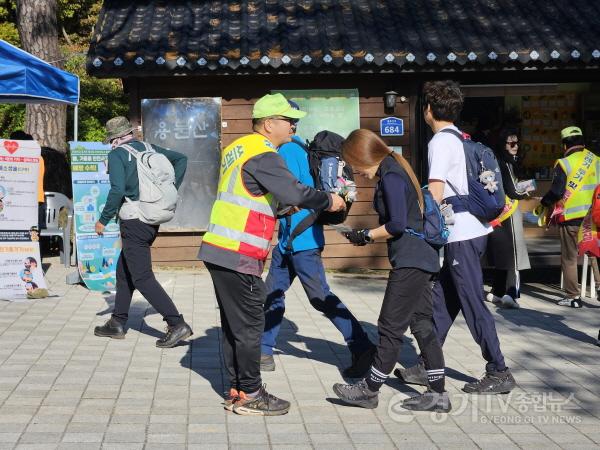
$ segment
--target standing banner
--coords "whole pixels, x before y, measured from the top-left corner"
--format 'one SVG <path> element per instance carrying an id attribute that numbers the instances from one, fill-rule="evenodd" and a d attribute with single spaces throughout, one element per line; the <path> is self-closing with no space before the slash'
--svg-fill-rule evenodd
<path id="1" fill-rule="evenodd" d="M 359 94 L 357 89 L 317 89 L 313 90 L 289 90 L 273 91 L 273 93 L 280 92 L 289 100 L 296 102 L 302 110 L 309 114 L 298 122 L 297 135 L 306 140 L 312 141 L 315 135 L 322 130 L 332 131 L 346 138 L 354 130 L 360 128 Z"/>
<path id="2" fill-rule="evenodd" d="M 80 276 L 88 289 L 96 291 L 114 291 L 116 287 L 116 267 L 121 247 L 119 228 L 114 218 L 106 225 L 104 234 L 100 236 L 95 233 L 95 225 L 104 207 L 110 187 L 110 183 L 106 163 L 111 146 L 96 142 L 70 142 L 73 191 L 75 242 Z"/>
<path id="3" fill-rule="evenodd" d="M 26 299 L 28 294 L 36 290 L 47 288 L 41 266 L 38 231 L 38 190 L 39 162 L 41 151 L 39 144 L 35 141 L 0 140 L 0 298 L 12 301 Z"/>

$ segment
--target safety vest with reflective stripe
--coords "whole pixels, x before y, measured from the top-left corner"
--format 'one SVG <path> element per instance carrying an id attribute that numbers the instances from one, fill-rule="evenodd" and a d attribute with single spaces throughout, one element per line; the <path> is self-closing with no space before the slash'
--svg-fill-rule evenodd
<path id="1" fill-rule="evenodd" d="M 587 214 L 592 202 L 593 193 L 600 180 L 600 159 L 587 149 L 582 149 L 584 150 L 573 153 L 565 158 L 559 159 L 556 164 L 560 166 L 567 176 L 566 189 L 559 206 L 563 209 L 559 222 L 564 221 L 581 218 Z"/>
<path id="2" fill-rule="evenodd" d="M 246 188 L 243 181 L 242 169 L 245 163 L 252 157 L 268 152 L 275 152 L 276 148 L 264 137 L 258 134 L 252 134 L 238 139 L 224 149 L 221 156 L 220 175 L 216 200 L 212 208 L 208 230 L 203 239 L 203 244 L 209 244 L 257 259 L 264 260 L 268 255 L 276 221 L 277 202 L 271 194 L 254 196 Z"/>

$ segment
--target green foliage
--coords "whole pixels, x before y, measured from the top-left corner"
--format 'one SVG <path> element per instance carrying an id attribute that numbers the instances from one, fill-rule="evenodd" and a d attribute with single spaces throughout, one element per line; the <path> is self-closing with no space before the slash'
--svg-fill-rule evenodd
<path id="1" fill-rule="evenodd" d="M 109 118 L 118 115 L 127 115 L 128 102 L 122 88 L 121 81 L 117 79 L 98 79 L 90 77 L 85 70 L 85 54 L 88 48 L 91 34 L 102 5 L 102 0 L 58 0 L 58 10 L 59 40 L 63 59 L 63 69 L 80 76 L 79 133 L 79 141 L 101 141 L 104 137 L 104 125 Z M 19 46 L 19 39 L 16 24 L 16 0 L 0 0 L 0 38 Z M 8 135 L 13 131 L 24 127 L 25 109 L 24 105 L 0 104 L 0 135 Z M 73 139 L 73 107 L 68 107 L 67 140 Z"/>
<path id="2" fill-rule="evenodd" d="M 14 45 L 18 46 L 20 42 L 18 32 L 16 25 L 16 0 L 0 0 L 0 38 Z"/>
<path id="3" fill-rule="evenodd" d="M 19 129 L 23 129 L 25 118 L 25 105 L 19 104 L 0 104 L 0 138 L 8 138 L 11 132 Z"/>
<path id="4" fill-rule="evenodd" d="M 104 137 L 104 124 L 111 118 L 117 115 L 127 115 L 128 107 L 127 99 L 123 91 L 120 79 L 99 79 L 90 77 L 85 70 L 85 57 L 81 55 L 74 55 L 66 60 L 65 69 L 79 76 L 81 91 L 79 109 L 79 141 L 101 141 Z M 68 132 L 69 139 L 73 136 L 72 126 L 73 122 L 72 115 L 74 110 L 69 107 Z"/>

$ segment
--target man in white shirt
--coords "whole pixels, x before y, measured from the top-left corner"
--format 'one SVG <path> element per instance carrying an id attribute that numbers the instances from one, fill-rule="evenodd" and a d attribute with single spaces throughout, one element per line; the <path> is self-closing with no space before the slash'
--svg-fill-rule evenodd
<path id="1" fill-rule="evenodd" d="M 482 379 L 466 384 L 463 388 L 464 392 L 485 394 L 508 393 L 515 387 L 515 381 L 505 364 L 495 326 L 494 318 L 483 301 L 483 280 L 480 258 L 486 247 L 487 235 L 493 230 L 490 225 L 481 221 L 463 208 L 454 207 L 454 224 L 449 226 L 450 232 L 448 243 L 444 248 L 444 263 L 433 289 L 433 317 L 436 334 L 442 345 L 455 318 L 461 310 L 471 334 L 481 348 L 483 356 L 487 362 L 485 375 Z M 435 134 L 428 145 L 429 179 L 429 189 L 436 201 L 440 204 L 450 197 L 469 194 L 464 148 L 459 131 L 454 122 L 458 120 L 463 104 L 463 96 L 457 83 L 450 81 L 425 82 L 424 91 L 424 119 Z M 421 384 L 423 372 L 419 366 L 396 372 L 404 381 Z"/>

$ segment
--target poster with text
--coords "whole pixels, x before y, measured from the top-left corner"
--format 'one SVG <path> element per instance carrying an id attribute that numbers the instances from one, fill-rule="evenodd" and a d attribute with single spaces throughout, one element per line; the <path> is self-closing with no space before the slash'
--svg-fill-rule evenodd
<path id="1" fill-rule="evenodd" d="M 116 287 L 116 267 L 121 247 L 119 227 L 114 218 L 106 225 L 104 234 L 100 236 L 95 233 L 95 225 L 104 207 L 110 187 L 110 182 L 106 162 L 111 147 L 98 142 L 70 142 L 71 152 L 71 165 L 73 189 L 75 239 L 79 272 L 84 283 L 90 290 L 99 291 L 114 291 Z"/>
<path id="2" fill-rule="evenodd" d="M 316 90 L 287 90 L 279 91 L 289 100 L 296 102 L 302 111 L 306 111 L 307 115 L 298 122 L 297 135 L 303 139 L 311 141 L 317 133 L 323 130 L 329 130 L 346 137 L 354 130 L 360 128 L 359 94 L 357 89 L 320 89 Z"/>
<path id="3" fill-rule="evenodd" d="M 38 189 L 40 146 L 36 141 L 0 140 L 0 299 L 13 300 L 27 299 L 27 294 L 38 288 L 43 289 L 47 288 L 42 269 L 39 247 L 38 220 Z"/>
<path id="4" fill-rule="evenodd" d="M 221 143 L 221 98 L 201 98 L 143 99 L 141 108 L 143 136 L 147 142 L 185 154 L 188 158 L 187 171 L 178 192 L 178 202 L 174 218 L 160 227 L 160 231 L 201 231 L 207 229 L 212 206 L 216 197 L 220 161 Z"/>

